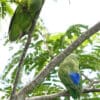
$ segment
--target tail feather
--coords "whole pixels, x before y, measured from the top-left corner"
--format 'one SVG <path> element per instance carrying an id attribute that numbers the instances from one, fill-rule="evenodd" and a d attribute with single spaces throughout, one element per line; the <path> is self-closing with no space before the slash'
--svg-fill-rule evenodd
<path id="1" fill-rule="evenodd" d="M 77 99 L 80 100 L 80 92 L 82 91 L 78 90 L 76 92 L 76 89 L 70 89 L 69 91 L 70 95 L 75 99 L 73 100 Z"/>

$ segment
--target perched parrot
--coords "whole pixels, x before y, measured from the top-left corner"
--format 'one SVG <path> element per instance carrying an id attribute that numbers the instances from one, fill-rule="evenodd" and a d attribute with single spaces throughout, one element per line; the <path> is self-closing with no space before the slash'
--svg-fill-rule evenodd
<path id="1" fill-rule="evenodd" d="M 64 59 L 64 60 L 60 65 L 58 73 L 59 77 L 61 81 L 67 89 L 69 91 L 69 95 L 73 97 L 73 99 L 79 99 L 80 98 L 81 88 L 81 81 L 80 83 L 81 79 L 79 68 L 79 62 L 77 58 L 77 55 L 73 54 L 72 54 L 70 55 Z"/>
<path id="2" fill-rule="evenodd" d="M 37 16 L 39 13 L 45 0 L 20 0 L 20 2 L 17 8 L 16 9 L 14 14 L 11 20 L 8 33 L 9 33 L 9 39 L 10 41 L 14 41 L 20 38 L 27 33 L 27 32 L 30 28 L 32 24 L 32 22 L 36 17 L 37 19 Z"/>

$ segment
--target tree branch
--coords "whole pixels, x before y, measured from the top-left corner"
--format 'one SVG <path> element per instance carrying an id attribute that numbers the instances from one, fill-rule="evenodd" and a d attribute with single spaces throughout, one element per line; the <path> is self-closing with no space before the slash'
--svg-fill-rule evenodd
<path id="1" fill-rule="evenodd" d="M 17 96 L 23 94 L 23 93 L 27 93 L 33 89 L 42 82 L 43 82 L 44 78 L 48 75 L 50 71 L 54 69 L 55 65 L 56 66 L 63 61 L 65 57 L 69 55 L 71 52 L 72 54 L 72 51 L 76 49 L 82 42 L 83 44 L 83 40 L 84 41 L 94 34 L 100 30 L 100 22 L 99 22 L 85 32 L 80 36 L 79 37 L 76 41 L 74 41 L 71 45 L 58 55 L 52 59 L 50 63 L 35 77 L 34 80 L 27 85 L 18 92 Z"/>
<path id="2" fill-rule="evenodd" d="M 54 93 L 49 95 L 37 96 L 32 97 L 24 99 L 27 100 L 52 100 L 58 97 L 63 96 L 67 93 L 66 91 L 62 91 L 58 93 Z"/>
<path id="3" fill-rule="evenodd" d="M 94 84 L 98 83 L 96 84 L 100 83 L 100 80 L 91 79 L 86 76 L 85 74 L 81 73 L 81 75 L 83 75 L 85 79 L 89 81 L 89 82 L 86 88 L 90 88 L 94 87 Z"/>
<path id="4" fill-rule="evenodd" d="M 54 99 L 58 97 L 64 96 L 68 96 L 67 93 L 68 95 L 68 91 L 60 91 L 60 92 L 48 95 L 38 96 L 27 98 L 24 100 L 50 100 Z M 98 88 L 92 88 L 88 89 L 83 89 L 82 93 L 96 92 L 100 92 L 100 88 L 96 89 Z"/>
<path id="5" fill-rule="evenodd" d="M 32 24 L 29 30 L 27 33 L 28 35 L 27 41 L 25 45 L 25 48 L 23 49 L 23 51 L 19 61 L 19 63 L 17 69 L 15 80 L 13 85 L 13 89 L 10 97 L 10 100 L 17 100 L 15 98 L 17 98 L 17 96 L 15 95 L 16 89 L 18 83 L 18 80 L 20 75 L 21 67 L 22 66 L 25 56 L 29 47 L 29 45 L 31 42 L 32 33 L 34 30 L 36 22 L 38 18 L 41 10 L 43 8 L 41 7 L 40 11 L 37 12 L 37 15 L 34 18 L 32 22 Z M 43 4 L 44 4 L 44 1 Z M 43 6 L 43 5 L 42 6 Z"/>
<path id="6" fill-rule="evenodd" d="M 100 92 L 100 88 L 89 88 L 87 89 L 83 89 L 82 93 L 86 93 L 93 92 Z"/>
<path id="7" fill-rule="evenodd" d="M 28 33 L 28 36 L 27 41 L 25 45 L 25 48 L 24 48 L 20 59 L 19 62 L 17 69 L 17 71 L 15 79 L 13 86 L 13 89 L 11 95 L 10 100 L 12 100 L 12 98 L 14 95 L 16 91 L 17 83 L 18 85 L 18 80 L 20 75 L 21 67 L 22 65 L 26 54 L 30 43 L 31 43 L 32 31 L 33 33 L 34 27 L 36 22 L 34 20 L 32 24 L 32 25 Z"/>
<path id="8" fill-rule="evenodd" d="M 83 75 L 85 79 L 91 82 L 94 80 L 88 78 L 85 74 L 81 73 L 82 77 Z"/>

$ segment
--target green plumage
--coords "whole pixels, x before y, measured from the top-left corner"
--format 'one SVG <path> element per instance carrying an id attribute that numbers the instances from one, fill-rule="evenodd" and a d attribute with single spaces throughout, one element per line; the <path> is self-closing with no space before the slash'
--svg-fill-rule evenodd
<path id="1" fill-rule="evenodd" d="M 72 73 L 78 73 L 78 76 L 80 72 L 79 69 L 79 62 L 76 55 L 74 54 L 72 54 L 70 55 L 64 59 L 64 60 L 60 65 L 58 73 L 59 77 L 61 81 L 65 86 L 69 92 L 70 96 L 71 96 L 75 99 L 76 99 L 80 98 L 81 88 L 81 87 L 80 80 L 78 84 L 74 84 L 74 83 L 70 77 L 69 74 Z"/>
<path id="2" fill-rule="evenodd" d="M 30 28 L 32 24 L 32 21 L 36 18 L 38 13 L 39 13 L 44 2 L 44 0 L 21 0 L 21 2 L 20 3 L 16 9 L 16 10 L 11 20 L 11 23 L 10 24 L 8 34 L 9 32 L 9 39 L 10 41 L 14 41 L 18 39 L 19 38 L 20 38 L 27 33 L 27 32 Z"/>

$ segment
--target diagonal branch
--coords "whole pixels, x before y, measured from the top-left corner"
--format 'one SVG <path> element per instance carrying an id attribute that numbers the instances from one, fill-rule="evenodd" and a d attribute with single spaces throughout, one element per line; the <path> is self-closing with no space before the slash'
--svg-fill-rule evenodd
<path id="1" fill-rule="evenodd" d="M 23 63 L 25 56 L 29 47 L 29 45 L 31 41 L 32 32 L 34 28 L 36 22 L 34 23 L 33 24 L 29 31 L 27 41 L 25 45 L 25 49 L 24 47 L 23 52 L 19 61 L 19 63 L 17 69 L 15 80 L 13 85 L 13 89 L 11 95 L 10 100 L 12 100 L 13 96 L 14 97 L 16 91 L 17 83 L 18 85 L 18 80 L 20 75 L 21 67 Z"/>
<path id="2" fill-rule="evenodd" d="M 41 7 L 40 11 L 37 12 L 37 17 L 36 15 L 32 22 L 32 24 L 27 34 L 28 34 L 27 43 L 26 41 L 25 48 L 23 50 L 22 55 L 21 55 L 17 69 L 15 80 L 13 85 L 13 89 L 10 97 L 10 100 L 14 100 L 12 99 L 17 98 L 15 96 L 17 84 L 18 84 L 18 80 L 20 75 L 21 68 L 26 54 L 29 47 L 29 45 L 31 42 L 32 33 L 34 30 L 36 22 L 39 16 L 41 9 L 43 8 Z M 42 6 L 43 6 L 43 5 L 42 4 Z"/>
<path id="3" fill-rule="evenodd" d="M 52 59 L 50 63 L 37 75 L 32 82 L 31 82 L 18 92 L 17 96 L 23 94 L 23 93 L 27 93 L 33 89 L 42 82 L 43 82 L 44 78 L 48 75 L 50 71 L 54 69 L 55 65 L 56 66 L 63 61 L 65 57 L 69 55 L 69 54 L 73 52 L 73 50 L 74 50 L 82 43 L 91 36 L 100 30 L 100 22 L 99 22 L 85 32 L 75 41 L 67 48 L 62 52 L 58 55 Z"/>

